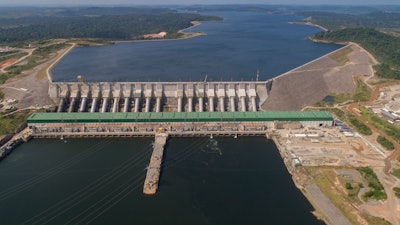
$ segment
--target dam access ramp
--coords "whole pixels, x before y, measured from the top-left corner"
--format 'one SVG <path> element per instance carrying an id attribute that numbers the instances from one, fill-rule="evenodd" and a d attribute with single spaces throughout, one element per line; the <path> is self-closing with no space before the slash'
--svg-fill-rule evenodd
<path id="1" fill-rule="evenodd" d="M 155 138 L 153 151 L 147 171 L 146 178 L 144 182 L 143 193 L 148 195 L 152 195 L 156 193 L 158 186 L 159 181 L 162 162 L 163 159 L 164 147 L 168 138 L 168 134 L 164 133 L 156 133 Z"/>
<path id="2" fill-rule="evenodd" d="M 86 112 L 90 113 L 101 112 L 101 113 L 110 112 L 114 113 L 119 112 L 252 112 L 259 111 L 260 107 L 268 98 L 268 81 L 235 81 L 207 82 L 202 82 L 54 82 L 49 85 L 49 95 L 58 106 L 57 112 Z"/>

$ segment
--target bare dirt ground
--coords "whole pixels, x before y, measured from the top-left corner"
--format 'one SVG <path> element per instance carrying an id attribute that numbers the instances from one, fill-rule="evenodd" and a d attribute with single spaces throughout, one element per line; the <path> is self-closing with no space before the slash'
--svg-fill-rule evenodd
<path id="1" fill-rule="evenodd" d="M 9 59 L 5 61 L 1 62 L 0 63 L 0 69 L 2 69 L 12 64 L 18 60 L 19 59 L 16 59 L 12 58 L 14 59 Z"/>
<path id="2" fill-rule="evenodd" d="M 43 72 L 43 69 L 48 67 L 66 51 L 69 49 L 65 49 L 52 54 L 45 62 L 36 67 L 32 70 L 28 71 L 24 71 L 21 75 L 8 79 L 4 84 L 0 85 L 0 89 L 4 94 L 4 100 L 14 99 L 17 100 L 17 104 L 15 105 L 18 109 L 35 108 L 47 108 L 53 106 L 54 102 L 50 99 L 48 93 L 49 81 L 47 76 L 40 77 L 40 72 Z"/>
<path id="3" fill-rule="evenodd" d="M 334 52 L 329 54 L 302 66 L 281 75 L 273 79 L 272 87 L 268 99 L 262 104 L 262 109 L 269 111 L 292 110 L 299 110 L 306 106 L 311 105 L 321 100 L 328 95 L 332 93 L 352 93 L 355 87 L 353 80 L 353 76 L 360 75 L 369 76 L 373 75 L 372 67 L 375 63 L 371 59 L 368 53 L 358 45 L 351 43 L 347 46 L 353 50 L 347 54 L 347 62 L 343 65 L 331 56 L 336 53 Z"/>

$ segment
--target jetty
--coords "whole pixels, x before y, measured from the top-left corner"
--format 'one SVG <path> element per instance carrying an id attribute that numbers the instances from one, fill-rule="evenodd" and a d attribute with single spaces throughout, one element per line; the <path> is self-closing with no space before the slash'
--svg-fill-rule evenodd
<path id="1" fill-rule="evenodd" d="M 155 138 L 154 144 L 154 148 L 150 161 L 147 171 L 146 178 L 144 183 L 143 192 L 144 194 L 151 195 L 155 194 L 158 188 L 159 179 L 160 177 L 160 173 L 162 162 L 164 150 L 164 147 L 168 138 L 168 134 L 164 133 L 161 132 L 163 131 L 159 131 L 159 133 L 156 133 Z"/>

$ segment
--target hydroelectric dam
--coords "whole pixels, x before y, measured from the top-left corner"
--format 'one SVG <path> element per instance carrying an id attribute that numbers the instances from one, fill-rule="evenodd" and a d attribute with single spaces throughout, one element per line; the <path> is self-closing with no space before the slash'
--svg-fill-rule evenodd
<path id="1" fill-rule="evenodd" d="M 232 136 L 252 136 L 257 135 L 270 137 L 275 129 L 294 129 L 304 127 L 324 127 L 333 125 L 333 116 L 327 111 L 282 111 L 272 112 L 260 111 L 260 106 L 268 97 L 271 81 L 261 82 L 232 82 L 115 82 L 87 83 L 83 82 L 69 83 L 50 83 L 49 90 L 49 95 L 58 105 L 57 112 L 45 113 L 34 113 L 26 120 L 32 137 L 41 138 L 96 137 L 132 137 L 155 136 L 153 153 L 151 157 L 143 190 L 144 194 L 155 194 L 157 190 L 165 145 L 169 136 Z"/>

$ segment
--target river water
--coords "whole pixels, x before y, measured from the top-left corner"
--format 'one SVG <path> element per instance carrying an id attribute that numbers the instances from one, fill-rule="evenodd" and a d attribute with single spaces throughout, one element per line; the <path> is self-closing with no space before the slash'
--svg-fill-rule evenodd
<path id="1" fill-rule="evenodd" d="M 219 81 L 240 80 L 250 81 L 256 79 L 257 70 L 259 70 L 260 80 L 265 80 L 285 72 L 339 48 L 339 45 L 316 43 L 306 40 L 307 37 L 321 30 L 318 27 L 291 24 L 287 23 L 299 19 L 296 15 L 281 15 L 261 13 L 241 12 L 213 12 L 213 15 L 221 16 L 225 20 L 218 22 L 205 22 L 201 25 L 187 30 L 204 32 L 208 35 L 184 40 L 172 41 L 121 43 L 109 46 L 75 48 L 64 58 L 60 61 L 52 71 L 54 81 L 76 81 L 76 75 L 83 75 L 86 81 L 195 81 L 204 80 L 207 74 L 207 80 Z"/>
<path id="2" fill-rule="evenodd" d="M 167 144 L 159 189 L 155 196 L 146 196 L 142 194 L 143 181 L 152 150 L 152 139 L 133 138 L 129 139 L 35 139 L 19 147 L 10 156 L 0 163 L 0 212 L 1 224 L 95 224 L 104 225 L 115 224 L 184 225 L 188 224 L 195 225 L 213 224 L 217 225 L 270 224 L 323 224 L 311 214 L 312 208 L 300 192 L 294 185 L 273 142 L 262 137 L 240 137 L 236 139 L 231 138 L 171 138 Z"/>
<path id="3" fill-rule="evenodd" d="M 312 207 L 293 183 L 273 142 L 261 137 L 241 137 L 237 138 L 171 138 L 167 144 L 159 190 L 155 196 L 144 196 L 141 189 L 152 150 L 152 139 L 35 139 L 19 147 L 8 157 L 0 163 L 0 224 L 91 224 L 190 225 L 297 224 L 324 224 L 311 214 Z M 110 46 L 75 48 L 52 70 L 55 81 L 74 81 L 78 74 L 84 75 L 85 80 L 98 81 L 172 81 L 203 80 L 206 74 L 209 80 L 255 80 L 256 69 L 260 69 L 260 80 L 268 79 L 334 50 L 340 46 L 308 42 L 305 38 L 318 31 L 317 27 L 287 24 L 298 18 L 293 15 L 277 15 L 243 12 L 212 12 L 225 18 L 222 22 L 207 22 L 191 30 L 206 32 L 206 36 L 177 41 L 121 43 Z"/>

